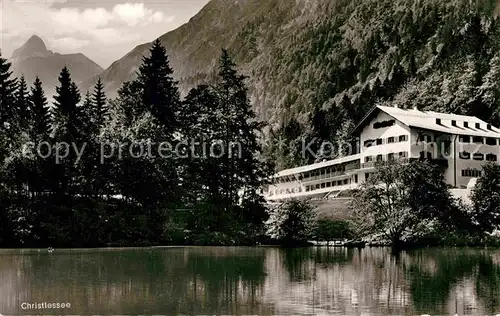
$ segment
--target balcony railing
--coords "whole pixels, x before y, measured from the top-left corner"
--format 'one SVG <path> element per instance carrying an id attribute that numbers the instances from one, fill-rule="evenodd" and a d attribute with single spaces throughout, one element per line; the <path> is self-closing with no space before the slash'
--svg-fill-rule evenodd
<path id="1" fill-rule="evenodd" d="M 322 174 L 318 176 L 311 177 L 307 177 L 302 179 L 303 182 L 310 182 L 320 180 L 328 179 L 334 177 L 346 175 L 344 171 L 339 171 L 337 172 Z"/>
<path id="2" fill-rule="evenodd" d="M 358 162 L 354 163 L 353 163 L 346 165 L 346 171 L 349 171 L 356 170 L 360 169 L 361 164 Z"/>
<path id="3" fill-rule="evenodd" d="M 361 169 L 367 169 L 376 167 L 377 162 L 373 161 L 369 162 L 366 162 L 361 164 Z"/>

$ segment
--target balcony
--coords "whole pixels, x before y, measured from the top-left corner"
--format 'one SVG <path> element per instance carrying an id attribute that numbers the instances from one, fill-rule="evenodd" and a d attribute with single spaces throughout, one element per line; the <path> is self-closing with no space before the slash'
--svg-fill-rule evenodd
<path id="1" fill-rule="evenodd" d="M 361 166 L 359 162 L 354 162 L 356 163 L 351 163 L 347 165 L 346 166 L 346 171 L 349 171 L 356 170 L 360 169 L 360 165 Z"/>
<path id="2" fill-rule="evenodd" d="M 377 164 L 377 162 L 376 161 L 372 161 L 370 162 L 366 162 L 361 164 L 361 169 L 368 169 L 375 168 Z"/>
<path id="3" fill-rule="evenodd" d="M 342 176 L 346 174 L 344 171 L 336 171 L 338 172 L 328 173 L 322 174 L 318 176 L 303 178 L 302 181 L 303 182 L 305 183 L 310 182 L 327 179 L 335 177 Z"/>

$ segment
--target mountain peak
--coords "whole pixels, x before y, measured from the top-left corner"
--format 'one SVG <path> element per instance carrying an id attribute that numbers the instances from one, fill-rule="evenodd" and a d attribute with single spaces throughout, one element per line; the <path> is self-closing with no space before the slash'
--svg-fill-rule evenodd
<path id="1" fill-rule="evenodd" d="M 12 56 L 13 59 L 23 59 L 40 56 L 42 57 L 52 54 L 47 48 L 44 42 L 40 37 L 36 35 L 32 35 L 25 44 L 24 44 L 19 48 L 15 50 Z"/>

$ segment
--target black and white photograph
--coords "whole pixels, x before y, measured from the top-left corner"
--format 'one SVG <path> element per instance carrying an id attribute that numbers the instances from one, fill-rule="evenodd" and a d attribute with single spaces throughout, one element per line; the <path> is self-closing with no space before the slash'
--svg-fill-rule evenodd
<path id="1" fill-rule="evenodd" d="M 59 315 L 187 315 L 500 316 L 500 0 L 0 0 L 0 316 Z"/>

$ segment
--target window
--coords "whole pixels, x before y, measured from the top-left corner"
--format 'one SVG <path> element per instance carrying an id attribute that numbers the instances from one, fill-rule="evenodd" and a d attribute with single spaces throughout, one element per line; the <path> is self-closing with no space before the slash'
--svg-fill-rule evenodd
<path id="1" fill-rule="evenodd" d="M 378 145 L 382 145 L 383 143 L 383 139 L 379 138 L 376 140 L 376 144 Z"/>
<path id="2" fill-rule="evenodd" d="M 321 188 L 325 188 L 326 187 L 326 183 L 321 183 Z"/>
<path id="3" fill-rule="evenodd" d="M 462 170 L 462 176 L 465 177 L 481 177 L 482 175 L 482 171 L 475 169 L 465 169 L 467 170 Z"/>
<path id="4" fill-rule="evenodd" d="M 316 184 L 315 187 L 315 189 L 320 189 L 320 184 Z"/>
<path id="5" fill-rule="evenodd" d="M 349 179 L 345 179 L 344 181 L 344 185 L 347 185 L 349 183 Z"/>
<path id="6" fill-rule="evenodd" d="M 374 123 L 373 128 L 376 129 L 384 128 L 389 127 L 395 125 L 395 120 L 387 120 L 389 121 L 378 122 Z"/>
<path id="7" fill-rule="evenodd" d="M 395 143 L 395 137 L 390 137 L 387 139 L 387 143 Z"/>
<path id="8" fill-rule="evenodd" d="M 440 118 L 436 118 L 436 123 L 437 125 L 441 125 L 441 119 Z"/>
<path id="9" fill-rule="evenodd" d="M 393 153 L 389 153 L 388 155 L 388 159 L 389 161 L 393 161 L 395 158 L 395 154 Z"/>
<path id="10" fill-rule="evenodd" d="M 365 162 L 368 162 L 366 163 L 371 162 L 373 161 L 373 157 L 372 156 L 369 156 L 365 157 Z"/>
<path id="11" fill-rule="evenodd" d="M 462 153 L 461 151 L 459 155 L 460 159 L 470 159 L 471 155 L 469 152 L 463 151 Z"/>
<path id="12" fill-rule="evenodd" d="M 457 126 L 457 124 L 456 120 L 452 120 L 451 122 L 452 126 Z"/>
<path id="13" fill-rule="evenodd" d="M 408 140 L 408 135 L 400 135 L 399 138 L 399 142 L 404 142 Z"/>
<path id="14" fill-rule="evenodd" d="M 358 183 L 358 175 L 355 175 L 354 178 L 355 183 Z"/>
<path id="15" fill-rule="evenodd" d="M 342 181 L 340 179 L 338 182 L 337 180 L 337 185 L 340 186 L 342 185 Z"/>
<path id="16" fill-rule="evenodd" d="M 464 143 L 470 143 L 470 136 L 462 135 L 460 136 L 459 137 L 459 142 Z"/>
<path id="17" fill-rule="evenodd" d="M 379 162 L 383 161 L 383 155 L 379 154 L 378 156 L 377 154 L 376 161 Z"/>
<path id="18" fill-rule="evenodd" d="M 430 135 L 423 134 L 418 137 L 418 141 L 427 142 L 432 142 L 432 136 Z"/>
<path id="19" fill-rule="evenodd" d="M 399 158 L 406 158 L 408 156 L 407 152 L 399 152 Z"/>
<path id="20" fill-rule="evenodd" d="M 473 143 L 482 144 L 483 144 L 483 137 L 475 136 L 472 139 Z"/>
<path id="21" fill-rule="evenodd" d="M 332 182 L 331 184 L 331 182 L 328 182 L 326 183 L 326 187 L 329 187 L 327 188 L 331 187 Z"/>
<path id="22" fill-rule="evenodd" d="M 468 122 L 464 122 L 464 127 L 466 128 L 470 127 L 468 125 Z"/>
<path id="23" fill-rule="evenodd" d="M 494 162 L 498 160 L 497 157 L 497 155 L 491 153 L 486 155 L 486 160 L 492 162 Z"/>
<path id="24" fill-rule="evenodd" d="M 484 154 L 480 153 L 474 153 L 473 156 L 473 160 L 481 161 L 484 160 Z"/>
<path id="25" fill-rule="evenodd" d="M 369 178 L 370 174 L 368 173 L 366 173 L 365 176 L 365 180 L 366 182 Z"/>
<path id="26" fill-rule="evenodd" d="M 489 145 L 496 146 L 497 144 L 497 139 L 493 138 L 487 138 L 486 140 L 486 144 Z"/>

